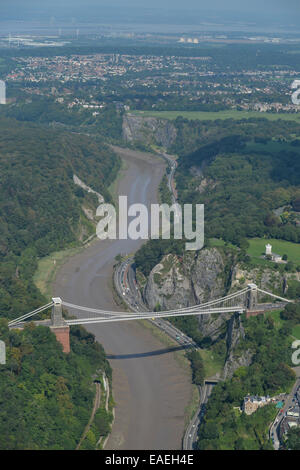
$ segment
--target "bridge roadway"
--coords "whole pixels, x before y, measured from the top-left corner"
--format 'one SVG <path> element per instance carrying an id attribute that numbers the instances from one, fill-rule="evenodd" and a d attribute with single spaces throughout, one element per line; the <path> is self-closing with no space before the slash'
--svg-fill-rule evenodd
<path id="1" fill-rule="evenodd" d="M 125 450 L 140 449 L 156 450 L 167 449 L 180 449 L 184 428 L 184 412 L 193 392 L 190 380 L 190 372 L 180 368 L 171 350 L 166 350 L 165 346 L 146 329 L 136 322 L 119 322 L 111 324 L 86 326 L 87 330 L 93 333 L 106 350 L 113 370 L 113 391 L 116 404 L 116 416 L 111 435 L 105 449 Z M 82 253 L 69 260 L 58 272 L 54 285 L 53 294 L 75 304 L 111 310 L 118 310 L 112 291 L 112 280 L 114 259 L 116 255 L 135 252 L 140 246 L 142 242 L 129 240 L 101 241 L 96 240 Z M 129 204 L 139 202 L 147 204 L 156 202 L 157 188 L 165 169 L 165 164 L 161 158 L 123 149 L 119 151 L 127 166 L 118 182 L 118 194 L 127 195 Z"/>

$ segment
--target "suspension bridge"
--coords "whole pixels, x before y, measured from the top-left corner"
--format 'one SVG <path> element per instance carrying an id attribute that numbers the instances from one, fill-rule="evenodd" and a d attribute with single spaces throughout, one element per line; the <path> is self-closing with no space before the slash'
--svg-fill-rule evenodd
<path id="1" fill-rule="evenodd" d="M 69 352 L 70 348 L 69 343 L 69 326 L 91 324 L 108 323 L 146 319 L 170 318 L 175 317 L 231 313 L 247 313 L 248 316 L 260 314 L 276 308 L 283 308 L 287 303 L 291 303 L 292 301 L 259 288 L 254 284 L 249 284 L 247 287 L 218 299 L 188 307 L 168 311 L 150 312 L 148 311 L 136 313 L 111 311 L 81 306 L 67 302 L 60 298 L 53 298 L 51 302 L 39 308 L 10 321 L 8 324 L 9 328 L 24 328 L 29 319 L 39 315 L 44 312 L 51 309 L 51 315 L 50 319 L 33 321 L 37 325 L 41 325 L 48 326 L 55 334 L 57 338 L 61 343 L 65 352 Z M 63 317 L 63 306 L 77 318 L 68 319 Z M 267 298 L 271 301 L 266 302 Z"/>

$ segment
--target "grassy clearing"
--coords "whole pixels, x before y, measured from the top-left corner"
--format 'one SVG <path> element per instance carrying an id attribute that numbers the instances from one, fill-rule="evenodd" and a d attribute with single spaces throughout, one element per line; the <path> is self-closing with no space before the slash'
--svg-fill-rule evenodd
<path id="1" fill-rule="evenodd" d="M 300 152 L 299 148 L 294 146 L 287 142 L 269 141 L 265 144 L 261 143 L 257 143 L 252 141 L 253 142 L 248 142 L 246 143 L 246 147 L 243 152 L 244 153 L 254 152 L 256 153 L 263 152 L 274 153 L 278 153 L 284 151 L 289 151 L 294 153 L 298 153 Z"/>
<path id="2" fill-rule="evenodd" d="M 213 352 L 207 349 L 202 349 L 201 351 L 200 349 L 200 354 L 203 360 L 205 369 L 205 377 L 207 378 L 215 376 L 217 373 L 221 373 L 223 369 L 224 365 L 224 362 Z"/>
<path id="3" fill-rule="evenodd" d="M 248 239 L 250 246 L 248 250 L 249 255 L 255 258 L 259 258 L 265 251 L 265 247 L 268 243 L 272 245 L 272 249 L 273 253 L 276 253 L 282 256 L 282 255 L 286 254 L 288 256 L 288 260 L 296 263 L 300 263 L 300 248 L 299 244 L 285 241 L 281 240 L 271 239 L 257 238 L 252 239 Z"/>
<path id="4" fill-rule="evenodd" d="M 259 118 L 264 118 L 272 121 L 280 119 L 285 120 L 299 122 L 300 124 L 300 113 L 291 114 L 281 113 L 265 113 L 246 111 L 228 110 L 223 111 L 215 112 L 187 111 L 130 111 L 130 114 L 133 114 L 141 116 L 163 118 L 163 119 L 174 120 L 180 116 L 187 119 L 192 120 L 209 120 L 214 121 L 219 119 L 223 120 L 228 119 L 240 120 L 244 119 Z"/>
<path id="5" fill-rule="evenodd" d="M 208 240 L 210 241 L 209 242 L 210 246 L 215 247 L 221 247 L 225 246 L 225 241 L 221 239 L 213 238 Z"/>
<path id="6" fill-rule="evenodd" d="M 57 252 L 55 252 L 48 256 L 39 260 L 38 264 L 38 268 L 33 278 L 34 283 L 41 292 L 49 299 L 52 297 L 52 286 L 57 270 L 71 257 L 75 255 L 85 248 L 81 245 L 80 247 L 76 247 Z"/>
<path id="7" fill-rule="evenodd" d="M 235 249 L 237 248 L 236 246 L 221 239 L 212 238 L 210 239 L 209 240 L 209 246 L 214 247 L 226 247 Z"/>
<path id="8" fill-rule="evenodd" d="M 292 333 L 292 334 L 295 338 L 300 340 L 300 324 L 298 325 L 297 325 L 293 328 Z"/>
<path id="9" fill-rule="evenodd" d="M 276 310 L 266 314 L 267 316 L 272 318 L 273 319 L 275 323 L 275 327 L 278 329 L 280 329 L 286 322 L 280 318 L 280 314 L 281 310 Z M 300 324 L 296 325 L 295 325 L 292 330 L 292 338 L 290 339 L 294 340 L 294 338 L 299 339 L 300 339 Z"/>
<path id="10" fill-rule="evenodd" d="M 281 310 L 277 310 L 270 312 L 266 314 L 267 317 L 271 317 L 274 321 L 275 322 L 275 326 L 278 330 L 279 329 L 283 326 L 284 322 L 285 321 L 280 318 L 280 314 Z"/>

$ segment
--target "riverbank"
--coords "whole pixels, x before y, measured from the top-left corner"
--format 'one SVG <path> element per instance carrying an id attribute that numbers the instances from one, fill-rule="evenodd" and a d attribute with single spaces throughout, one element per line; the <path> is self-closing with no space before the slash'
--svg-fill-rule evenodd
<path id="1" fill-rule="evenodd" d="M 168 348 L 145 327 L 136 322 L 129 322 L 125 324 L 89 325 L 87 328 L 105 348 L 113 370 L 113 388 L 116 405 L 114 425 L 105 449 L 147 449 L 151 450 L 168 449 L 180 449 L 186 421 L 186 409 L 191 400 L 193 390 L 190 378 L 190 370 L 180 367 L 173 351 Z M 140 240 L 110 240 L 100 241 L 96 240 L 83 251 L 68 259 L 58 270 L 53 286 L 53 295 L 62 297 L 67 301 L 95 308 L 119 309 L 113 297 L 111 283 L 115 255 L 135 252 L 142 245 Z M 165 170 L 165 164 L 162 159 L 154 155 L 122 148 L 117 151 L 126 164 L 123 176 L 118 183 L 118 195 L 128 195 L 128 203 L 142 203 L 148 206 L 157 202 L 157 190 Z M 76 310 L 69 312 L 76 315 Z"/>
<path id="2" fill-rule="evenodd" d="M 61 251 L 55 252 L 48 256 L 40 259 L 38 262 L 38 266 L 37 270 L 34 275 L 33 279 L 34 283 L 39 290 L 46 296 L 49 301 L 53 295 L 53 285 L 57 271 L 73 256 L 83 251 L 87 246 L 75 246 L 77 247 L 66 249 Z"/>

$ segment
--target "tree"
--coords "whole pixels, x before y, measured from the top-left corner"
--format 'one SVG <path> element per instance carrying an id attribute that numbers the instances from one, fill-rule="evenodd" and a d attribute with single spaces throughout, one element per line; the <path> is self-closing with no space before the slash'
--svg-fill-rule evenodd
<path id="1" fill-rule="evenodd" d="M 289 450 L 300 450 L 300 429 L 299 427 L 297 428 L 293 428 L 289 430 L 287 435 L 287 439 L 284 445 L 285 448 Z"/>
<path id="2" fill-rule="evenodd" d="M 290 321 L 296 324 L 296 323 L 300 323 L 300 303 L 290 303 L 286 305 L 284 309 L 281 313 L 280 315 L 282 319 Z"/>

